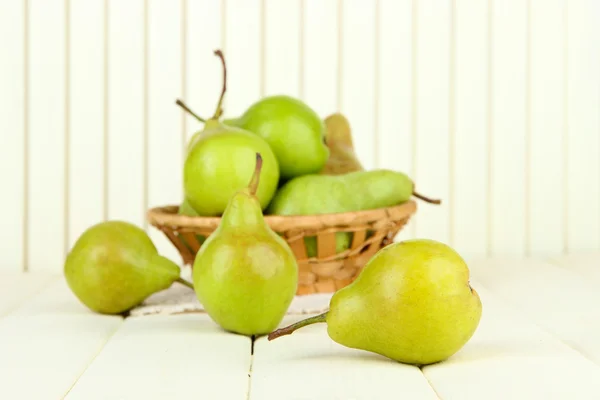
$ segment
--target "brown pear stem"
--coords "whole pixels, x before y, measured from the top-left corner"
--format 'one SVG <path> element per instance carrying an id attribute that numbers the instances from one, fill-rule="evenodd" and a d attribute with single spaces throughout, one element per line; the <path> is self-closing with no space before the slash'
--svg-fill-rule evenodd
<path id="1" fill-rule="evenodd" d="M 185 286 L 186 286 L 191 289 L 194 290 L 194 287 L 192 283 L 180 277 L 181 278 L 176 279 L 176 283 L 177 282 Z"/>
<path id="2" fill-rule="evenodd" d="M 436 204 L 441 204 L 441 200 L 439 199 L 433 199 L 420 194 L 418 192 L 414 191 L 413 190 L 413 195 L 418 198 L 429 203 Z"/>
<path id="3" fill-rule="evenodd" d="M 249 184 L 249 189 L 251 196 L 255 196 L 258 189 L 260 179 L 260 175 L 262 167 L 262 158 L 260 153 L 256 153 L 256 164 L 255 169 L 253 175 Z"/>
<path id="4" fill-rule="evenodd" d="M 221 50 L 214 50 L 214 54 L 220 58 L 222 64 L 223 72 L 223 81 L 222 90 L 217 107 L 214 114 L 213 119 L 219 119 L 223 112 L 222 105 L 226 91 L 227 85 L 227 69 L 225 59 L 223 54 Z"/>
<path id="5" fill-rule="evenodd" d="M 292 334 L 293 332 L 302 327 L 316 323 L 321 323 L 326 322 L 326 319 L 328 312 L 312 317 L 305 319 L 283 328 L 276 330 L 272 332 L 268 335 L 268 340 L 270 341 L 279 337 Z"/>
<path id="6" fill-rule="evenodd" d="M 201 122 L 205 123 L 207 121 L 206 120 L 195 113 L 181 100 L 179 99 L 177 99 L 176 104 L 179 106 L 191 115 L 197 119 Z"/>

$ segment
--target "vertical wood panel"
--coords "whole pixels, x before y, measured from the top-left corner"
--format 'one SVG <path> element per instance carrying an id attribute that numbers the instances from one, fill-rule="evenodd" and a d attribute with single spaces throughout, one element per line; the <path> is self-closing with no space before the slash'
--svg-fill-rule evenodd
<path id="1" fill-rule="evenodd" d="M 61 0 L 30 0 L 29 5 L 29 101 L 30 109 L 28 114 L 29 138 L 28 156 L 29 168 L 29 204 L 30 208 L 28 222 L 29 270 L 48 270 L 57 271 L 61 269 L 65 253 L 65 153 L 65 87 L 66 35 L 65 2 Z"/>
<path id="2" fill-rule="evenodd" d="M 411 119 L 413 110 L 412 97 L 412 7 L 412 0 L 381 0 L 379 8 L 379 34 L 378 91 L 377 108 L 375 116 L 378 127 L 378 159 L 375 160 L 378 167 L 400 171 L 410 175 L 412 171 L 412 146 Z M 414 218 L 409 223 L 398 235 L 396 239 L 400 240 L 409 239 Z"/>
<path id="3" fill-rule="evenodd" d="M 148 4 L 148 52 L 147 56 L 148 68 L 148 172 L 148 207 L 170 204 L 177 204 L 181 199 L 183 166 L 182 151 L 182 111 L 173 102 L 183 93 L 182 76 L 182 54 L 181 3 L 167 0 L 151 0 Z M 160 253 L 176 261 L 180 259 L 176 249 L 168 240 L 164 234 L 151 226 L 149 233 Z"/>
<path id="4" fill-rule="evenodd" d="M 525 253 L 525 211 L 526 191 L 525 164 L 527 79 L 527 3 L 520 0 L 506 0 L 504 1 L 492 1 L 492 26 L 491 109 L 492 139 L 491 150 L 491 216 L 490 221 L 491 255 L 511 255 L 518 256 Z"/>
<path id="5" fill-rule="evenodd" d="M 586 251 L 600 248 L 600 31 L 598 24 L 600 17 L 600 3 L 593 0 L 571 0 L 568 4 L 568 62 L 567 69 L 568 73 L 567 112 L 568 127 L 567 160 L 567 182 L 568 202 L 567 219 L 568 223 L 567 234 L 568 251 Z"/>
<path id="6" fill-rule="evenodd" d="M 108 218 L 128 221 L 142 227 L 145 219 L 144 198 L 144 92 L 144 0 L 124 1 L 109 0 L 108 25 L 109 50 L 108 61 L 108 151 L 109 157 L 107 169 L 108 173 Z"/>
<path id="7" fill-rule="evenodd" d="M 228 63 L 228 91 L 225 102 L 224 117 L 227 118 L 239 116 L 253 103 L 259 99 L 261 94 L 261 52 L 262 6 L 260 0 L 226 0 L 225 31 L 225 53 Z"/>
<path id="8" fill-rule="evenodd" d="M 337 73 L 339 60 L 338 47 L 338 13 L 336 0 L 321 1 L 317 0 L 304 0 L 304 21 L 303 78 L 303 99 L 324 118 L 328 115 L 338 110 L 338 78 Z"/>
<path id="9" fill-rule="evenodd" d="M 2 138 L 2 144 L 0 148 L 0 178 L 3 183 L 2 209 L 5 210 L 2 224 L 5 228 L 0 230 L 0 270 L 22 270 L 24 266 L 24 228 L 23 224 L 25 211 L 24 188 L 25 182 L 24 157 L 25 135 L 25 42 L 25 7 L 19 2 L 1 2 L 0 7 L 0 36 L 7 39 L 0 42 L 0 59 L 10 61 L 0 63 L 0 134 Z"/>
<path id="10" fill-rule="evenodd" d="M 300 96 L 300 17 L 301 7 L 300 0 L 281 1 L 277 0 L 265 0 L 264 63 L 264 95 L 270 95 L 283 94 L 295 97 Z"/>
<path id="11" fill-rule="evenodd" d="M 565 31 L 564 0 L 553 0 L 549 1 L 531 0 L 530 30 L 531 34 L 530 43 L 530 88 L 531 92 L 530 115 L 529 193 L 528 216 L 530 226 L 529 251 L 533 255 L 537 254 L 560 253 L 563 249 L 565 228 L 564 224 L 565 200 L 564 169 L 564 160 L 565 156 L 563 135 L 565 122 L 564 103 L 565 90 L 564 49 Z"/>
<path id="12" fill-rule="evenodd" d="M 342 66 L 338 74 L 341 74 L 341 110 L 347 117 L 352 127 L 357 154 L 365 168 L 375 168 L 375 146 L 376 138 L 374 113 L 375 109 L 375 30 L 376 2 L 363 2 L 355 0 L 348 0 L 343 2 L 341 18 L 342 18 L 342 45 L 341 52 Z"/>
<path id="13" fill-rule="evenodd" d="M 70 0 L 70 39 L 69 130 L 69 224 L 69 247 L 73 245 L 81 233 L 91 225 L 99 222 L 104 219 L 104 135 L 105 131 L 104 110 L 105 101 L 104 60 L 104 0 Z"/>
<path id="14" fill-rule="evenodd" d="M 185 95 L 185 99 L 193 110 L 203 117 L 208 118 L 214 113 L 222 85 L 222 70 L 220 60 L 212 53 L 217 49 L 221 48 L 221 9 L 219 1 L 209 0 L 187 0 L 187 5 L 185 19 L 186 34 L 185 47 L 186 58 L 185 71 Z M 203 124 L 186 113 L 185 124 L 186 141 L 190 139 L 195 132 L 203 128 Z"/>
<path id="15" fill-rule="evenodd" d="M 443 199 L 442 205 L 431 205 L 420 202 L 420 208 L 415 218 L 416 236 L 423 238 L 428 238 L 445 242 L 449 242 L 449 212 L 451 204 L 449 197 L 449 126 L 450 54 L 451 32 L 450 28 L 451 8 L 450 1 L 422 0 L 417 3 L 416 18 L 416 57 L 416 100 L 416 124 L 414 128 L 415 172 L 414 180 L 417 190 L 423 194 Z"/>
<path id="16" fill-rule="evenodd" d="M 455 113 L 453 121 L 454 139 L 449 151 L 453 165 L 452 190 L 453 194 L 450 205 L 452 218 L 451 229 L 451 241 L 460 253 L 466 256 L 486 256 L 488 246 L 487 233 L 488 223 L 488 110 L 489 101 L 488 90 L 489 85 L 488 74 L 489 37 L 488 24 L 488 2 L 477 0 L 455 0 L 455 30 L 456 34 L 454 66 L 455 91 L 453 100 Z"/>

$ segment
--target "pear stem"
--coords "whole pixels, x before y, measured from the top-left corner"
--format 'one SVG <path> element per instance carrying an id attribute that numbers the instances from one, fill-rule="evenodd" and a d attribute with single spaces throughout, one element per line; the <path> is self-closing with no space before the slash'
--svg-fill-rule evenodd
<path id="1" fill-rule="evenodd" d="M 185 286 L 186 286 L 191 289 L 194 290 L 194 287 L 192 283 L 180 277 L 181 278 L 176 279 L 176 283 L 177 282 Z"/>
<path id="2" fill-rule="evenodd" d="M 326 312 L 319 315 L 305 319 L 283 328 L 276 330 L 272 332 L 268 335 L 268 340 L 270 341 L 279 337 L 292 334 L 293 332 L 302 327 L 316 323 L 321 323 L 326 322 L 326 319 L 328 312 Z"/>
<path id="3" fill-rule="evenodd" d="M 205 123 L 207 121 L 206 120 L 195 113 L 182 101 L 179 99 L 177 99 L 176 104 L 182 108 L 191 115 L 197 119 L 201 122 Z"/>
<path id="4" fill-rule="evenodd" d="M 222 64 L 223 72 L 223 81 L 222 90 L 217 107 L 214 114 L 213 119 L 218 119 L 222 115 L 223 111 L 222 106 L 227 86 L 227 69 L 225 59 L 223 54 L 221 50 L 214 50 L 214 54 L 220 58 Z"/>
<path id="5" fill-rule="evenodd" d="M 433 199 L 425 196 L 415 191 L 413 191 L 413 195 L 418 198 L 426 202 L 434 204 L 441 204 L 441 200 L 439 199 Z"/>
<path id="6" fill-rule="evenodd" d="M 262 158 L 260 153 L 256 153 L 256 164 L 254 173 L 249 184 L 249 189 L 251 196 L 255 196 L 258 189 L 260 179 L 260 175 L 262 167 Z"/>

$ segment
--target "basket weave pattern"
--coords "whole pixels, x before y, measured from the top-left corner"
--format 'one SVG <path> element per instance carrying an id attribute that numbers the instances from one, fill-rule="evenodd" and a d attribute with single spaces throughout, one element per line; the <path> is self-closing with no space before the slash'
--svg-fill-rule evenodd
<path id="1" fill-rule="evenodd" d="M 412 200 L 397 206 L 365 211 L 331 214 L 296 216 L 265 215 L 266 223 L 286 240 L 295 255 L 299 269 L 299 277 L 297 295 L 334 292 L 346 286 L 354 280 L 368 261 L 377 251 L 393 242 L 395 236 L 405 225 L 416 211 L 416 203 Z M 177 214 L 178 206 L 155 207 L 148 211 L 147 217 L 150 224 L 163 232 L 177 249 L 186 265 L 193 265 L 195 256 L 201 245 L 198 236 L 208 237 L 220 224 L 221 217 L 191 217 Z M 336 254 L 336 233 L 352 233 L 350 248 Z M 308 257 L 304 237 L 317 237 L 316 254 L 312 257 Z"/>

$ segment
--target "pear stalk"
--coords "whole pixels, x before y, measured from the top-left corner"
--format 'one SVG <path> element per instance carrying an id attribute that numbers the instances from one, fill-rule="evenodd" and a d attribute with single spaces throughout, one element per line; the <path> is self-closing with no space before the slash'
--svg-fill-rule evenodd
<path id="1" fill-rule="evenodd" d="M 176 103 L 177 105 L 201 122 L 204 123 L 206 122 L 206 119 L 203 118 L 198 115 L 191 110 L 182 100 L 178 99 L 177 98 Z"/>
<path id="2" fill-rule="evenodd" d="M 177 282 L 193 290 L 194 288 L 194 287 L 192 283 L 187 281 L 180 277 L 181 278 L 176 279 L 176 283 Z"/>
<path id="3" fill-rule="evenodd" d="M 441 204 L 441 200 L 439 199 L 433 199 L 425 196 L 415 191 L 413 191 L 413 195 L 418 198 L 426 202 L 433 204 Z"/>
<path id="4" fill-rule="evenodd" d="M 272 332 L 268 335 L 268 340 L 270 341 L 279 337 L 291 334 L 298 329 L 312 324 L 318 323 L 322 323 L 326 322 L 326 319 L 328 312 L 326 312 L 319 315 L 305 319 L 283 328 L 276 330 Z"/>
<path id="5" fill-rule="evenodd" d="M 258 189 L 260 178 L 260 174 L 262 167 L 262 158 L 260 154 L 261 153 L 256 153 L 256 163 L 255 170 L 252 177 L 248 187 L 251 195 L 255 196 Z"/>
<path id="6" fill-rule="evenodd" d="M 213 119 L 219 119 L 223 113 L 222 105 L 227 88 L 227 69 L 225 59 L 223 54 L 221 50 L 215 50 L 214 53 L 216 56 L 220 58 L 222 64 L 223 74 L 223 80 L 222 91 L 214 114 Z"/>

